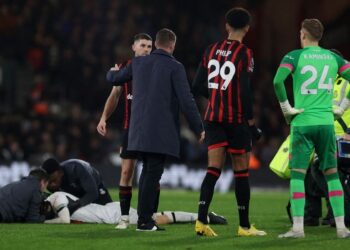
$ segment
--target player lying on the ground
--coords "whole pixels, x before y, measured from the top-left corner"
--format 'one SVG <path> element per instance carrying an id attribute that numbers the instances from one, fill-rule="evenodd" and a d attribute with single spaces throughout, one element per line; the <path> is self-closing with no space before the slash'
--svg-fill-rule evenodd
<path id="1" fill-rule="evenodd" d="M 48 197 L 44 202 L 42 206 L 42 213 L 45 214 L 47 218 L 52 218 L 45 221 L 45 223 L 70 223 L 71 221 L 76 222 L 95 223 L 118 224 L 121 218 L 120 202 L 112 202 L 105 205 L 101 205 L 93 203 L 77 209 L 74 213 L 70 214 L 68 208 L 69 202 L 77 200 L 78 198 L 70 194 L 63 192 L 55 192 Z M 155 213 L 154 218 L 157 224 L 187 223 L 194 222 L 198 217 L 196 213 L 192 213 L 179 211 L 165 211 L 163 212 Z M 223 217 L 212 212 L 208 214 L 210 224 L 227 224 L 227 220 Z M 137 212 L 134 208 L 130 208 L 129 219 L 130 217 L 130 224 L 136 224 L 138 219 Z"/>

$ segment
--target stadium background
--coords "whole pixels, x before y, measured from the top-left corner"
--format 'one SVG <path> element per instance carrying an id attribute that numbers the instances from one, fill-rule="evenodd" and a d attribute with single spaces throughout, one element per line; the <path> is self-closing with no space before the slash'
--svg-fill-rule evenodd
<path id="1" fill-rule="evenodd" d="M 299 27 L 301 20 L 307 17 L 319 18 L 326 26 L 322 46 L 340 50 L 346 58 L 350 58 L 350 2 L 346 0 L 302 0 L 200 1 L 102 0 L 5 0 L 0 2 L 0 186 L 17 179 L 28 172 L 29 166 L 38 166 L 47 155 L 54 155 L 60 160 L 79 158 L 89 161 L 100 170 L 108 186 L 116 186 L 119 173 L 120 160 L 118 154 L 121 137 L 122 105 L 118 108 L 109 121 L 109 134 L 105 139 L 97 133 L 96 127 L 111 87 L 105 80 L 105 72 L 114 64 L 132 57 L 131 45 L 133 36 L 141 31 L 154 35 L 160 28 L 167 27 L 174 30 L 179 38 L 174 56 L 185 65 L 190 83 L 193 78 L 202 53 L 208 44 L 226 37 L 224 26 L 224 14 L 231 7 L 242 6 L 250 10 L 254 20 L 250 31 L 244 42 L 254 51 L 255 63 L 255 72 L 252 83 L 254 94 L 254 111 L 257 122 L 264 132 L 264 138 L 254 146 L 254 157 L 251 184 L 255 186 L 282 186 L 287 184 L 269 172 L 268 164 L 289 131 L 284 121 L 272 87 L 272 79 L 280 59 L 287 52 L 299 47 Z M 182 157 L 180 161 L 171 162 L 163 181 L 164 186 L 197 189 L 206 165 L 206 146 L 198 145 L 184 122 L 182 128 Z M 218 189 L 225 192 L 232 183 L 229 166 Z M 202 99 L 197 99 L 202 113 L 206 102 Z"/>

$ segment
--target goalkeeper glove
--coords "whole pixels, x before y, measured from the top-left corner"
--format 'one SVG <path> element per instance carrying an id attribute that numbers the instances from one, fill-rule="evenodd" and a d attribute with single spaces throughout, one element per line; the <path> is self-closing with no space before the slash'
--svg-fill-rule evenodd
<path id="1" fill-rule="evenodd" d="M 304 112 L 304 109 L 297 109 L 293 107 L 291 107 L 288 101 L 287 99 L 286 101 L 282 102 L 280 102 L 280 105 L 284 116 L 288 125 L 291 121 L 294 117 L 294 116 L 303 112 Z"/>
<path id="2" fill-rule="evenodd" d="M 333 111 L 334 119 L 336 120 L 342 117 L 343 113 L 344 113 L 344 109 L 339 106 L 334 106 L 332 110 Z"/>

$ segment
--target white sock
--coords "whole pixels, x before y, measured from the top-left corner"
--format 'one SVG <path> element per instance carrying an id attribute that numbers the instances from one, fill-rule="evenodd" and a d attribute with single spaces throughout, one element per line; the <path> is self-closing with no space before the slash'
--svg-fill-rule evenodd
<path id="1" fill-rule="evenodd" d="M 163 211 L 165 212 L 161 212 L 161 214 L 165 215 L 170 219 L 171 223 L 181 223 L 190 222 L 194 222 L 197 218 L 198 217 L 196 213 L 192 213 L 179 211 Z"/>
<path id="2" fill-rule="evenodd" d="M 345 216 L 337 216 L 339 217 L 335 217 L 336 228 L 339 229 L 343 229 L 345 228 L 344 217 Z"/>
<path id="3" fill-rule="evenodd" d="M 299 216 L 297 217 L 293 217 L 293 231 L 304 231 L 304 218 L 303 216 Z"/>

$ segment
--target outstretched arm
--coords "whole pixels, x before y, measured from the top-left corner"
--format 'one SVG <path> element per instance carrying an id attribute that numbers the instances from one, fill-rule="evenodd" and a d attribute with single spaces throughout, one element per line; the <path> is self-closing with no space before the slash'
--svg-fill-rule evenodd
<path id="1" fill-rule="evenodd" d="M 157 224 L 161 225 L 162 224 L 184 223 L 190 223 L 195 222 L 198 217 L 196 213 L 185 212 L 179 211 L 165 211 L 163 212 L 159 212 L 154 214 L 153 217 L 157 223 Z"/>
<path id="2" fill-rule="evenodd" d="M 198 218 L 198 214 L 196 213 L 187 212 L 181 211 L 166 211 L 162 212 L 154 213 L 153 218 L 156 220 L 157 224 L 163 224 L 182 223 L 191 223 L 195 222 Z M 224 225 L 227 224 L 227 220 L 224 217 L 213 212 L 208 213 L 208 220 L 209 224 L 220 224 Z"/>
<path id="3" fill-rule="evenodd" d="M 105 136 L 107 132 L 106 126 L 106 122 L 107 120 L 114 111 L 116 109 L 120 96 L 122 92 L 122 87 L 120 86 L 114 86 L 105 104 L 103 112 L 98 125 L 97 127 L 97 131 L 103 136 Z"/>
<path id="4" fill-rule="evenodd" d="M 120 70 L 117 64 L 108 71 L 106 77 L 108 82 L 109 81 L 112 85 L 116 86 L 119 86 L 127 82 L 132 80 L 132 62 L 121 69 Z"/>

